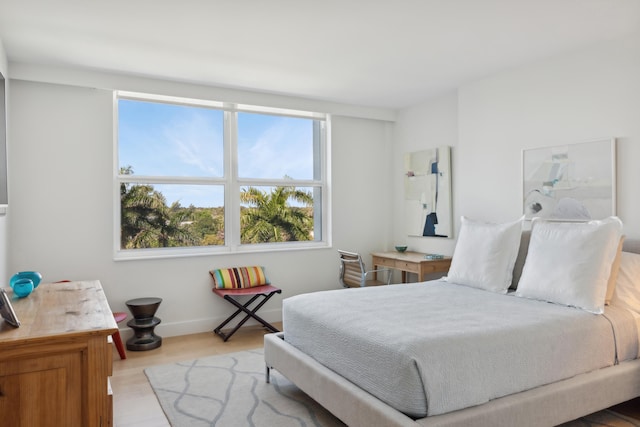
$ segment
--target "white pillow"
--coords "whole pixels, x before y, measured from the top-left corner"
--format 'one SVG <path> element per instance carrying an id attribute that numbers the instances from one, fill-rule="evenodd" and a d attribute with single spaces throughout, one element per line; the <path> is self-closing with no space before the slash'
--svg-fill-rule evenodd
<path id="1" fill-rule="evenodd" d="M 522 220 L 503 224 L 497 224 L 474 221 L 463 216 L 461 220 L 461 228 L 454 252 L 451 265 L 446 280 L 450 282 L 501 293 L 506 293 L 511 283 L 513 270 L 519 247 L 522 229 Z"/>
<path id="2" fill-rule="evenodd" d="M 626 252 L 622 252 L 620 256 L 620 264 L 618 272 L 617 281 L 611 303 L 613 305 L 626 308 L 640 315 L 640 254 Z"/>
<path id="3" fill-rule="evenodd" d="M 529 249 L 521 277 L 515 295 L 580 308 L 598 315 L 604 311 L 605 296 L 613 262 L 616 256 L 621 236 L 622 224 L 618 218 L 612 217 L 605 220 L 579 223 L 555 222 L 535 219 L 532 223 L 532 229 Z"/>

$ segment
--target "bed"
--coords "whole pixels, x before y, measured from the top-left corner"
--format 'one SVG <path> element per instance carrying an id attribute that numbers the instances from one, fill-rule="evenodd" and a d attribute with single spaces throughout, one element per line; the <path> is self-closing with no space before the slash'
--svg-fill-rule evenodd
<path id="1" fill-rule="evenodd" d="M 635 288 L 640 256 L 629 252 L 638 248 L 632 241 L 622 251 L 621 223 L 611 220 L 579 224 L 535 223 L 530 235 L 521 233 L 520 223 L 487 224 L 464 220 L 447 280 L 372 288 L 337 290 L 291 297 L 283 302 L 284 333 L 265 335 L 265 360 L 267 368 L 279 371 L 349 426 L 553 426 L 640 396 L 639 324 L 638 297 Z M 487 250 L 478 255 L 478 245 Z M 544 277 L 538 270 L 544 265 Z"/>

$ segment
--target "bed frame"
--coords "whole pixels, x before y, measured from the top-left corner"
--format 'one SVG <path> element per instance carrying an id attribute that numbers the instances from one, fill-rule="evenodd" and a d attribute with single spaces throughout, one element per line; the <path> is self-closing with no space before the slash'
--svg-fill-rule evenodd
<path id="1" fill-rule="evenodd" d="M 438 426 L 457 427 L 505 427 L 520 426 L 524 427 L 555 426 L 640 396 L 640 359 L 636 359 L 515 394 L 496 399 L 484 404 L 449 413 L 415 420 L 396 410 L 286 342 L 283 333 L 265 335 L 264 346 L 267 383 L 270 369 L 276 369 L 310 396 L 350 427 L 370 427 L 411 426 L 434 427 Z M 640 240 L 625 241 L 624 251 L 640 253 Z"/>
<path id="2" fill-rule="evenodd" d="M 481 405 L 441 415 L 414 420 L 381 401 L 286 342 L 283 333 L 265 335 L 264 348 L 267 383 L 270 369 L 276 369 L 310 396 L 350 427 L 367 427 L 414 426 L 433 427 L 437 426 L 464 427 L 471 425 L 479 427 L 554 426 L 640 396 L 640 359 L 625 362 L 565 380 L 494 400 Z"/>

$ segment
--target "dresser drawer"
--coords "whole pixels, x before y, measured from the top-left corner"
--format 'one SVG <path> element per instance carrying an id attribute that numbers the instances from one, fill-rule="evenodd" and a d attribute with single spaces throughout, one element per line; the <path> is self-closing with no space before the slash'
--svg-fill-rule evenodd
<path id="1" fill-rule="evenodd" d="M 408 272 L 419 273 L 420 271 L 420 264 L 415 263 L 406 261 L 402 261 L 398 260 L 395 263 L 395 268 L 401 270 Z"/>
<path id="2" fill-rule="evenodd" d="M 422 268 L 422 273 L 443 272 L 448 272 L 451 263 L 451 259 L 445 259 L 443 260 L 437 260 L 431 261 L 427 263 L 423 263 Z"/>
<path id="3" fill-rule="evenodd" d="M 377 266 L 381 266 L 393 268 L 396 268 L 396 261 L 392 259 L 374 256 L 373 259 L 373 264 Z"/>

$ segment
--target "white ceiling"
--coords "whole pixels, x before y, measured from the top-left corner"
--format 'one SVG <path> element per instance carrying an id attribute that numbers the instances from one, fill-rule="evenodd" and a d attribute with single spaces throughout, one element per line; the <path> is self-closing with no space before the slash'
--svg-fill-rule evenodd
<path id="1" fill-rule="evenodd" d="M 311 98 L 367 106 L 400 108 L 416 104 L 432 96 L 503 69 L 563 53 L 605 40 L 618 38 L 640 31 L 640 0 L 233 0 L 0 0 L 0 37 L 10 62 L 77 67 Z"/>

